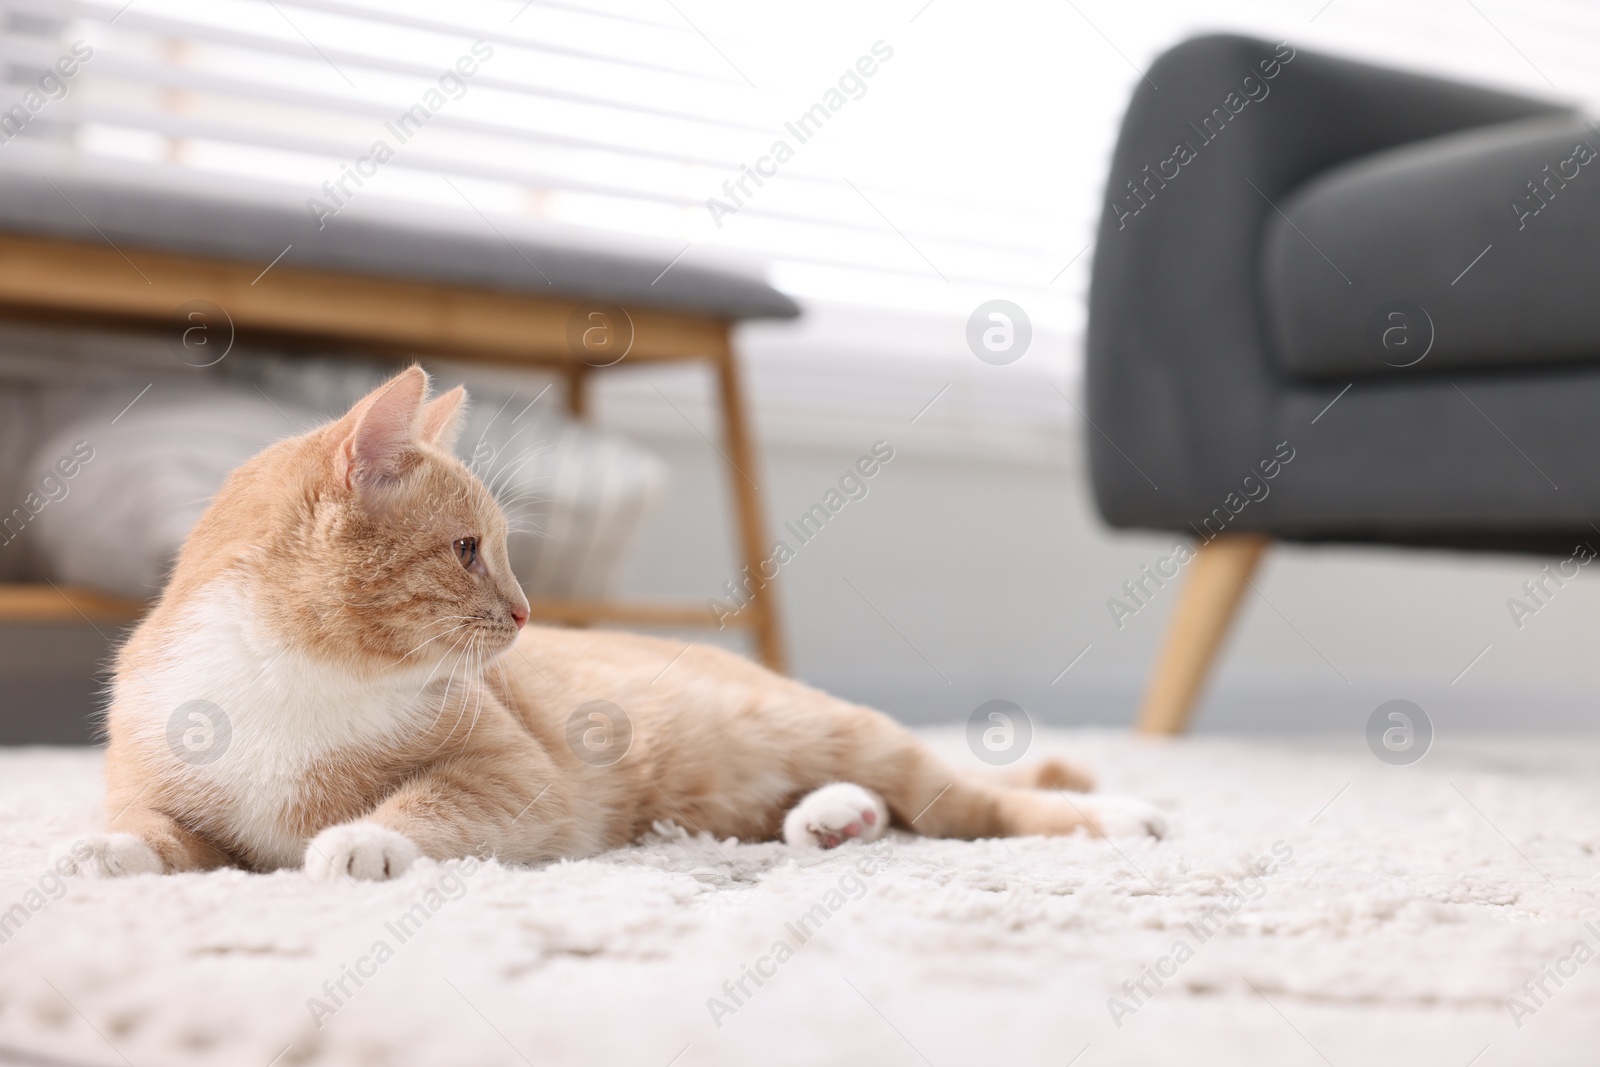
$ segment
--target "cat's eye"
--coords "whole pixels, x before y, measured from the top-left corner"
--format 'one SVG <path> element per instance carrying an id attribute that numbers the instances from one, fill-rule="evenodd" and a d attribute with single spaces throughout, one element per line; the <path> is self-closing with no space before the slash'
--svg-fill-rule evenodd
<path id="1" fill-rule="evenodd" d="M 470 568 L 476 560 L 478 555 L 478 539 L 474 537 L 464 537 L 453 542 L 453 549 L 458 559 L 464 567 Z"/>

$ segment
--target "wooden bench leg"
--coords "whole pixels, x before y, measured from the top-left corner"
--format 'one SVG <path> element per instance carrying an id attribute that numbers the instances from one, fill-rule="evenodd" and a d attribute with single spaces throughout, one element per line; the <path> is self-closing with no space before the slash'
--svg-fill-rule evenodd
<path id="1" fill-rule="evenodd" d="M 584 364 L 572 364 L 565 369 L 564 375 L 566 387 L 565 401 L 569 414 L 574 421 L 585 421 L 589 414 L 589 367 Z M 596 620 L 588 618 L 568 618 L 561 623 L 570 628 L 589 628 Z"/>
<path id="2" fill-rule="evenodd" d="M 581 420 L 588 416 L 588 367 L 580 365 L 573 365 L 566 370 L 566 402 L 569 413 L 574 419 Z"/>
<path id="3" fill-rule="evenodd" d="M 742 391 L 738 364 L 729 338 L 715 356 L 724 433 L 731 468 L 729 475 L 735 507 L 742 562 L 756 579 L 750 583 L 752 601 L 747 609 L 754 614 L 749 625 L 755 637 L 758 658 L 769 668 L 780 673 L 786 672 L 786 663 L 776 605 L 775 590 L 771 581 L 762 581 L 761 567 L 773 543 L 767 537 L 758 488 L 760 476 Z"/>
<path id="4" fill-rule="evenodd" d="M 1138 730 L 1143 733 L 1169 735 L 1183 732 L 1215 657 L 1225 637 L 1248 582 L 1271 540 L 1260 534 L 1221 535 L 1199 546 L 1169 625 L 1139 713 Z"/>

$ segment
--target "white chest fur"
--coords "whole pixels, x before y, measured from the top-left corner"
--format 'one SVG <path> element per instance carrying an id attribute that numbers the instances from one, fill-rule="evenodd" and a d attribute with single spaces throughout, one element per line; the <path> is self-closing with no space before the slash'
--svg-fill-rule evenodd
<path id="1" fill-rule="evenodd" d="M 307 841 L 287 817 L 302 802 L 308 770 L 333 758 L 354 756 L 390 745 L 425 723 L 423 688 L 428 672 L 374 681 L 295 650 L 261 626 L 246 593 L 232 586 L 208 590 L 169 634 L 162 665 L 144 667 L 118 682 L 118 713 L 128 715 L 142 749 L 181 782 L 210 797 L 222 797 L 221 810 L 207 811 L 205 822 L 220 826 L 262 866 L 295 866 L 301 862 Z"/>

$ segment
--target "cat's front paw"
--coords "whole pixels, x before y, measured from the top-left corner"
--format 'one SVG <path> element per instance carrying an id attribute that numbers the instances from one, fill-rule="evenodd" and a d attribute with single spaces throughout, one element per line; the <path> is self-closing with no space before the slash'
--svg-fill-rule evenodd
<path id="1" fill-rule="evenodd" d="M 1168 831 L 1167 821 L 1162 812 L 1153 805 L 1135 798 L 1111 795 L 1095 794 L 1074 798 L 1074 803 L 1094 824 L 1101 836 L 1109 838 L 1130 837 L 1165 837 Z"/>
<path id="2" fill-rule="evenodd" d="M 784 820 L 784 839 L 790 846 L 833 848 L 852 838 L 870 843 L 882 836 L 888 825 L 888 808 L 880 796 L 854 783 L 835 783 L 817 789 L 801 799 Z"/>
<path id="3" fill-rule="evenodd" d="M 314 880 L 327 880 L 338 877 L 368 880 L 385 880 L 397 877 L 408 869 L 420 854 L 414 842 L 404 835 L 372 822 L 353 822 L 334 826 L 322 831 L 308 844 L 303 870 Z"/>
<path id="4" fill-rule="evenodd" d="M 59 873 L 92 878 L 105 878 L 164 873 L 164 865 L 157 853 L 139 837 L 125 833 L 100 833 L 81 836 L 58 844 L 51 852 L 51 864 Z"/>

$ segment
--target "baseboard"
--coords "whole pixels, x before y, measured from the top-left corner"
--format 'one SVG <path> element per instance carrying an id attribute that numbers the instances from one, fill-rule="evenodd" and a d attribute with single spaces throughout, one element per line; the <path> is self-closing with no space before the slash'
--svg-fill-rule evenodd
<path id="1" fill-rule="evenodd" d="M 1432 717 L 1436 732 L 1466 733 L 1600 731 L 1592 693 L 1576 689 L 1520 683 L 1489 683 L 1459 687 L 1401 679 L 1347 686 L 1287 678 L 1223 678 L 1208 689 L 1192 721 L 1196 733 L 1300 734 L 1363 733 L 1369 716 L 1381 704 L 1394 698 L 1414 701 Z M 952 676 L 948 685 L 909 673 L 819 675 L 802 680 L 837 696 L 879 709 L 912 726 L 964 722 L 982 703 L 999 698 L 1017 703 L 1040 725 L 1132 727 L 1143 688 L 1143 678 L 1075 671 L 1052 686 L 1048 680 L 997 676 Z"/>

